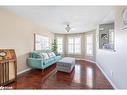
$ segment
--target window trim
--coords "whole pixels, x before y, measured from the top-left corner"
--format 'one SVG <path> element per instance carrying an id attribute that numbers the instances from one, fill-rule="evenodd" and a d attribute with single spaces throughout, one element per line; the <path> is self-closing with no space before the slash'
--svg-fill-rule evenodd
<path id="1" fill-rule="evenodd" d="M 37 34 L 34 34 L 34 50 L 39 50 L 43 50 L 43 48 L 39 49 L 37 49 L 36 45 L 37 43 L 37 36 L 39 36 L 47 40 L 46 43 L 47 43 L 47 47 L 44 47 L 46 48 L 44 49 L 49 48 L 49 37 Z M 42 41 L 38 42 L 42 45 Z M 41 45 L 41 47 L 42 47 L 42 46 Z"/>
<path id="2" fill-rule="evenodd" d="M 69 54 L 80 55 L 81 53 L 81 36 L 69 36 L 67 40 L 67 53 Z M 80 52 L 79 53 L 75 53 L 75 38 L 80 38 Z M 73 45 L 74 49 L 73 47 L 73 53 L 69 52 L 69 38 L 73 38 L 73 42 L 74 40 Z"/>
<path id="3" fill-rule="evenodd" d="M 86 42 L 85 46 L 86 44 L 85 52 L 86 50 L 85 55 L 88 56 L 93 57 L 94 55 L 94 37 L 93 39 L 94 36 L 91 32 L 90 34 L 86 34 Z M 92 36 L 92 41 L 91 39 L 92 43 L 91 41 L 92 45 L 92 54 L 88 54 L 87 49 L 87 38 L 89 35 Z"/>
<path id="4" fill-rule="evenodd" d="M 58 53 L 63 54 L 64 53 L 64 49 L 63 45 L 64 47 L 63 41 L 64 43 L 64 38 L 59 36 L 60 37 L 56 37 L 56 42 L 58 38 L 62 38 L 62 44 L 59 44 L 60 45 L 62 45 L 62 52 L 58 52 L 58 50 L 57 51 Z M 57 49 L 58 49 L 58 41 L 57 43 Z"/>

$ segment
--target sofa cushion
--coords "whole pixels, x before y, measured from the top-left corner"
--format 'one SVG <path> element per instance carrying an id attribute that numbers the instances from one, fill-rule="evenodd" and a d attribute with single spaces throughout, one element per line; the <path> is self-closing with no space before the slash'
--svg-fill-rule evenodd
<path id="1" fill-rule="evenodd" d="M 50 60 L 52 62 L 56 59 L 53 57 L 51 57 Z"/>
<path id="2" fill-rule="evenodd" d="M 56 56 L 52 53 L 54 52 L 48 52 L 48 54 L 50 58 Z"/>
<path id="3" fill-rule="evenodd" d="M 44 59 L 49 59 L 49 57 L 47 53 L 42 53 L 42 54 L 44 57 Z"/>
<path id="4" fill-rule="evenodd" d="M 52 53 L 52 56 L 56 56 L 54 52 L 50 52 Z"/>
<path id="5" fill-rule="evenodd" d="M 50 62 L 50 60 L 49 59 L 45 59 L 44 61 L 44 65 L 51 63 Z"/>
<path id="6" fill-rule="evenodd" d="M 57 56 L 56 55 L 55 60 L 59 60 L 63 57 L 60 56 Z"/>
<path id="7" fill-rule="evenodd" d="M 29 57 L 32 58 L 37 58 L 38 53 L 34 52 L 30 52 L 32 53 L 29 53 Z"/>
<path id="8" fill-rule="evenodd" d="M 36 58 L 43 59 L 44 59 L 44 55 L 41 53 L 37 53 L 37 54 Z"/>

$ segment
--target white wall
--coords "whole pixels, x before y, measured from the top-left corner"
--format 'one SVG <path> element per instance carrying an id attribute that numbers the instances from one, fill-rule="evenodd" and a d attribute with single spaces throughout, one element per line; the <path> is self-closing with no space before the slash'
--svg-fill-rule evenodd
<path id="1" fill-rule="evenodd" d="M 38 33 L 38 34 L 46 36 L 50 38 L 50 45 L 51 43 L 54 38 L 54 34 L 47 31 L 49 30 L 42 28 L 41 28 L 38 26 L 18 16 L 11 12 L 4 9 L 0 8 L 0 48 L 3 49 L 7 48 L 11 49 L 15 49 L 16 54 L 17 58 L 17 69 L 18 73 L 23 71 L 24 70 L 28 69 L 28 67 L 26 61 L 29 52 L 34 50 L 34 33 Z"/>
<path id="2" fill-rule="evenodd" d="M 121 30 L 122 26 L 122 15 L 123 9 L 126 7 L 116 7 L 114 8 L 115 16 L 115 48 L 116 52 L 112 51 L 98 49 L 98 45 L 97 48 L 97 52 L 96 59 L 97 63 L 107 75 L 115 86 L 117 87 L 115 88 L 122 89 L 127 89 L 127 73 L 126 75 L 127 71 L 127 41 L 126 43 L 127 39 L 127 30 Z M 113 71 L 113 75 L 111 77 L 111 71 Z"/>

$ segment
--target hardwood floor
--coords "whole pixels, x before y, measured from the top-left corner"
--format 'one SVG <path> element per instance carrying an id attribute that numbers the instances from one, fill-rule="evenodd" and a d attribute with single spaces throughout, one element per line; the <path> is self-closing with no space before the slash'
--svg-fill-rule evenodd
<path id="1" fill-rule="evenodd" d="M 113 88 L 104 76 L 97 66 L 93 63 L 88 62 L 86 61 L 80 60 L 76 60 L 76 64 L 74 69 L 73 70 L 69 75 L 69 73 L 59 72 L 56 71 L 56 64 L 53 65 L 46 69 L 45 69 L 43 73 L 42 72 L 41 70 L 31 70 L 19 76 L 18 75 L 17 81 L 10 84 L 7 86 L 12 86 L 14 90 L 15 89 L 113 89 Z"/>

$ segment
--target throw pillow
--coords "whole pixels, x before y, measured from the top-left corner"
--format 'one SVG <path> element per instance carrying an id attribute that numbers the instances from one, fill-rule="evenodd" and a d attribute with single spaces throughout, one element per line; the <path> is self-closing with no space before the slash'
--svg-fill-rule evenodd
<path id="1" fill-rule="evenodd" d="M 40 53 L 38 53 L 37 56 L 37 58 L 44 59 L 44 56 Z"/>
<path id="2" fill-rule="evenodd" d="M 44 57 L 44 59 L 49 59 L 49 57 L 47 53 L 42 53 L 42 54 Z"/>
<path id="3" fill-rule="evenodd" d="M 56 56 L 54 52 L 50 52 L 52 53 L 52 56 Z"/>
<path id="4" fill-rule="evenodd" d="M 53 57 L 51 52 L 48 52 L 49 57 Z"/>

